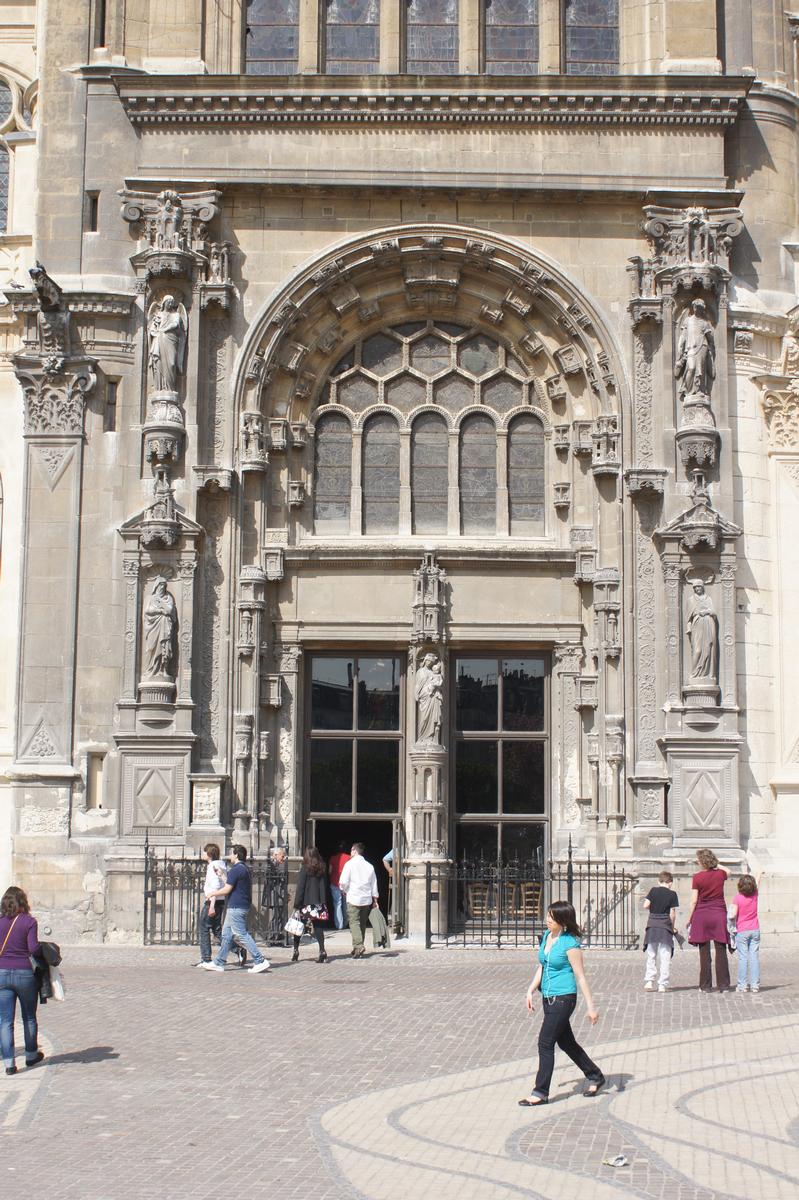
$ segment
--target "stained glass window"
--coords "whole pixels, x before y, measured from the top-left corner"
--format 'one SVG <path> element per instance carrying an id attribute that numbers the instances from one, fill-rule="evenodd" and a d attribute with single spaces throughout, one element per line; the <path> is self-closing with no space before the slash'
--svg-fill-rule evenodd
<path id="1" fill-rule="evenodd" d="M 538 73 L 538 0 L 485 0 L 485 70 L 487 74 L 506 74 L 533 75 Z"/>
<path id="2" fill-rule="evenodd" d="M 296 73 L 298 66 L 299 0 L 248 0 L 247 4 L 245 56 L 246 56 L 246 73 L 258 75 L 279 75 Z"/>
<path id="3" fill-rule="evenodd" d="M 375 74 L 379 68 L 379 32 L 380 10 L 379 0 L 328 0 L 326 27 L 326 71 L 330 74 Z"/>
<path id="4" fill-rule="evenodd" d="M 454 74 L 458 73 L 458 0 L 407 0 L 406 37 L 406 73 L 425 75 Z"/>
<path id="5" fill-rule="evenodd" d="M 618 0 L 565 0 L 565 62 L 567 74 L 605 75 L 618 73 L 619 64 L 619 31 Z"/>
<path id="6" fill-rule="evenodd" d="M 396 420 L 390 415 L 379 414 L 369 419 L 364 430 L 363 443 L 362 511 L 363 515 L 363 532 L 368 534 L 383 533 L 397 533 L 399 525 L 399 431 Z"/>
<path id="7" fill-rule="evenodd" d="M 534 536 L 543 534 L 545 517 L 545 488 L 544 432 L 540 421 L 532 416 L 522 415 L 513 421 L 510 428 L 508 451 L 508 482 L 511 535 Z"/>
<path id="8" fill-rule="evenodd" d="M 424 413 L 414 421 L 412 433 L 412 466 L 411 485 L 413 509 L 413 531 L 418 534 L 445 533 L 447 529 L 448 467 L 448 430 L 444 418 L 434 413 Z"/>
<path id="9" fill-rule="evenodd" d="M 334 413 L 322 416 L 316 426 L 315 445 L 314 527 L 317 534 L 349 533 L 350 519 L 352 437 L 349 423 L 344 416 Z"/>
<path id="10" fill-rule="evenodd" d="M 8 151 L 4 145 L 0 144 L 0 233 L 5 232 L 8 226 L 9 178 L 9 156 Z M 0 80 L 0 123 L 5 122 L 12 110 L 12 95 L 9 86 Z"/>
<path id="11" fill-rule="evenodd" d="M 466 418 L 461 430 L 460 465 L 461 529 L 464 534 L 494 534 L 496 529 L 496 433 L 494 423 L 489 417 L 477 414 Z"/>

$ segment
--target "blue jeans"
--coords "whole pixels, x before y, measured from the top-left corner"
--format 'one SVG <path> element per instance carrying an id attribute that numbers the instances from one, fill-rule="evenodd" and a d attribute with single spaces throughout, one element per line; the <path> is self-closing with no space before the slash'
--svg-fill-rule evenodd
<path id="1" fill-rule="evenodd" d="M 264 961 L 264 957 L 260 952 L 253 938 L 246 928 L 247 915 L 249 910 L 226 907 L 221 945 L 214 961 L 215 965 L 224 966 L 234 940 L 241 946 L 249 951 L 256 965 Z"/>
<path id="2" fill-rule="evenodd" d="M 212 958 L 211 941 L 211 933 L 221 941 L 222 922 L 224 911 L 224 901 L 217 898 L 214 917 L 209 915 L 209 901 L 204 899 L 199 918 L 199 937 L 201 960 L 210 962 Z"/>
<path id="3" fill-rule="evenodd" d="M 332 901 L 334 925 L 336 929 L 343 929 L 346 923 L 345 918 L 345 905 L 344 896 L 339 887 L 331 884 L 330 886 Z"/>
<path id="4" fill-rule="evenodd" d="M 736 950 L 738 954 L 738 965 L 737 986 L 740 990 L 748 983 L 751 988 L 760 987 L 760 964 L 759 960 L 760 930 L 746 930 L 736 932 Z"/>
<path id="5" fill-rule="evenodd" d="M 15 1058 L 14 1029 L 16 1003 L 19 998 L 23 1022 L 26 1058 L 29 1062 L 34 1059 L 38 1050 L 38 1029 L 37 1016 L 38 992 L 33 971 L 29 969 L 8 970 L 0 968 L 0 1044 L 5 1067 L 13 1067 Z"/>

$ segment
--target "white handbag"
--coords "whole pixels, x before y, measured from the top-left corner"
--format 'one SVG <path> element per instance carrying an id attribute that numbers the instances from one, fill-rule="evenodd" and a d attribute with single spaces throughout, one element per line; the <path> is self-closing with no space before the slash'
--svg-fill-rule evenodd
<path id="1" fill-rule="evenodd" d="M 293 936 L 300 937 L 305 933 L 305 923 L 295 911 L 285 924 L 284 928 L 286 932 Z"/>

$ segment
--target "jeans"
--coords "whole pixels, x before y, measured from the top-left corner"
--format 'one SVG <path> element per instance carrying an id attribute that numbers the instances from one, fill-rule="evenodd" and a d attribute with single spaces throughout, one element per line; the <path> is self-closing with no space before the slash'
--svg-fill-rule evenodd
<path id="1" fill-rule="evenodd" d="M 542 999 L 544 1017 L 538 1038 L 539 1062 L 533 1092 L 544 1099 L 548 1098 L 554 1066 L 554 1053 L 556 1045 L 567 1054 L 591 1083 L 602 1083 L 604 1078 L 601 1071 L 578 1043 L 570 1026 L 570 1019 L 576 1006 L 576 993 Z"/>
<path id="2" fill-rule="evenodd" d="M 210 962 L 212 958 L 211 945 L 211 933 L 215 936 L 217 940 L 221 940 L 222 924 L 225 906 L 224 901 L 217 899 L 215 906 L 216 910 L 213 916 L 209 915 L 209 901 L 205 900 L 202 906 L 199 921 L 199 935 L 201 959 Z"/>
<path id="3" fill-rule="evenodd" d="M 719 990 L 726 990 L 730 984 L 728 955 L 726 942 L 715 942 L 715 961 L 716 983 Z M 712 990 L 711 959 L 710 941 L 698 944 L 700 959 L 700 979 L 699 984 L 700 990 L 707 991 Z"/>
<path id="4" fill-rule="evenodd" d="M 222 934 L 222 940 L 220 948 L 213 962 L 219 966 L 224 966 L 234 940 L 251 954 L 255 965 L 264 961 L 264 957 L 260 952 L 252 936 L 247 930 L 246 923 L 249 910 L 226 907 Z"/>
<path id="5" fill-rule="evenodd" d="M 345 918 L 345 906 L 344 895 L 338 887 L 331 884 L 330 886 L 332 901 L 334 925 L 336 929 L 343 929 L 346 923 Z"/>
<path id="6" fill-rule="evenodd" d="M 736 949 L 738 953 L 738 965 L 737 986 L 740 990 L 748 983 L 752 989 L 760 986 L 760 963 L 759 958 L 760 936 L 760 929 L 739 931 L 736 938 Z"/>
<path id="7" fill-rule="evenodd" d="M 365 933 L 369 923 L 369 915 L 371 911 L 372 905 L 360 906 L 347 902 L 347 916 L 353 944 L 353 950 L 363 949 Z"/>
<path id="8" fill-rule="evenodd" d="M 34 1059 L 38 1050 L 38 1027 L 37 1018 L 38 992 L 33 971 L 29 969 L 0 969 L 0 1045 L 5 1066 L 10 1067 L 14 1066 L 15 1053 L 14 1038 L 14 1023 L 17 998 L 19 999 L 23 1022 L 26 1060 L 30 1062 Z"/>
<path id="9" fill-rule="evenodd" d="M 665 944 L 647 945 L 646 954 L 645 982 L 654 982 L 657 975 L 659 986 L 668 986 L 672 954 L 671 947 Z"/>

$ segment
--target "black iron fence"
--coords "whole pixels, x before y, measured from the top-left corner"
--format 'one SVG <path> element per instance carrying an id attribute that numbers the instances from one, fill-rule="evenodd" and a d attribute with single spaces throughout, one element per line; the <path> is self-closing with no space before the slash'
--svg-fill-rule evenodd
<path id="1" fill-rule="evenodd" d="M 207 863 L 202 857 L 171 857 L 167 848 L 159 850 L 145 840 L 143 916 L 143 939 L 145 945 L 193 945 L 199 942 L 198 920 L 203 901 L 203 892 Z M 253 907 L 250 918 L 250 929 L 256 939 L 270 946 L 287 944 L 284 926 L 288 916 L 288 873 L 286 864 L 255 860 L 248 863 L 252 875 L 253 893 Z"/>
<path id="2" fill-rule="evenodd" d="M 462 861 L 451 864 L 427 864 L 425 884 L 425 943 L 428 949 L 437 944 L 491 947 L 535 945 L 546 928 L 545 919 L 550 903 L 561 898 L 573 904 L 583 933 L 584 946 L 611 949 L 635 949 L 639 943 L 635 897 L 638 878 L 605 859 L 575 858 L 570 845 L 566 861 L 551 861 L 544 867 L 532 862 L 491 863 Z"/>

